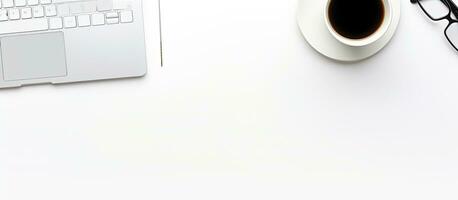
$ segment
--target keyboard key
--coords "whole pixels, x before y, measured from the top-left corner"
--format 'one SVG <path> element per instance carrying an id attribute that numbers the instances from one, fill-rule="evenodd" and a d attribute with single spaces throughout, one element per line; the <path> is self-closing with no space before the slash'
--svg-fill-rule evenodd
<path id="1" fill-rule="evenodd" d="M 108 18 L 106 19 L 107 23 L 108 24 L 118 24 L 119 22 L 119 18 Z"/>
<path id="2" fill-rule="evenodd" d="M 2 6 L 3 8 L 7 8 L 14 7 L 14 1 L 12 0 L 2 0 Z"/>
<path id="3" fill-rule="evenodd" d="M 1 10 L 0 11 L 0 21 L 7 21 L 8 19 L 8 11 L 4 9 L 3 9 Z"/>
<path id="4" fill-rule="evenodd" d="M 20 19 L 20 14 L 19 9 L 9 9 L 8 11 L 8 15 L 10 20 L 16 20 Z"/>
<path id="5" fill-rule="evenodd" d="M 70 17 L 64 17 L 64 24 L 65 28 L 75 28 L 77 26 L 76 17 L 72 16 Z"/>
<path id="6" fill-rule="evenodd" d="M 116 10 L 123 10 L 128 8 L 131 7 L 131 3 L 133 2 L 127 1 L 123 1 L 117 0 L 113 2 L 113 9 Z"/>
<path id="7" fill-rule="evenodd" d="M 83 12 L 83 7 L 82 9 L 81 3 L 74 3 L 69 5 L 70 11 L 70 13 L 74 15 L 79 14 Z"/>
<path id="8" fill-rule="evenodd" d="M 39 31 L 48 30 L 48 20 L 44 18 L 37 18 L 39 19 L 35 19 L 19 20 L 2 22 L 2 27 L 0 30 L 0 34 L 19 33 L 24 32 Z"/>
<path id="9" fill-rule="evenodd" d="M 49 23 L 50 29 L 56 30 L 54 29 L 62 29 L 63 27 L 63 22 L 62 18 L 51 18 L 49 19 Z"/>
<path id="10" fill-rule="evenodd" d="M 28 0 L 28 5 L 31 6 L 38 5 L 39 4 L 39 0 Z"/>
<path id="11" fill-rule="evenodd" d="M 110 13 L 106 13 L 106 18 L 118 18 L 118 16 L 119 16 L 117 12 L 108 12 Z"/>
<path id="12" fill-rule="evenodd" d="M 81 4 L 82 12 L 85 13 L 91 13 L 96 12 L 97 2 L 93 1 L 89 1 L 87 2 L 82 2 Z"/>
<path id="13" fill-rule="evenodd" d="M 15 1 L 15 5 L 18 7 L 21 7 L 26 6 L 27 2 L 26 4 L 26 0 L 13 0 Z"/>
<path id="14" fill-rule="evenodd" d="M 128 23 L 133 22 L 133 15 L 132 11 L 122 11 L 120 14 L 120 21 L 123 23 Z"/>
<path id="15" fill-rule="evenodd" d="M 33 7 L 33 16 L 37 18 L 42 17 L 44 17 L 44 10 L 42 6 L 37 6 Z"/>
<path id="16" fill-rule="evenodd" d="M 44 7 L 46 16 L 56 16 L 57 14 L 57 9 L 55 5 L 47 5 Z"/>
<path id="17" fill-rule="evenodd" d="M 61 16 L 66 16 L 70 15 L 70 10 L 69 5 L 65 4 L 61 5 L 58 5 L 57 10 L 58 10 L 58 14 Z"/>
<path id="18" fill-rule="evenodd" d="M 83 27 L 89 26 L 91 25 L 90 20 L 90 16 L 88 15 L 82 15 L 77 17 L 78 22 L 78 26 Z"/>
<path id="19" fill-rule="evenodd" d="M 40 0 L 40 3 L 43 4 L 51 4 L 51 0 Z"/>
<path id="20" fill-rule="evenodd" d="M 98 0 L 97 3 L 97 10 L 100 11 L 109 11 L 113 9 L 113 0 Z"/>
<path id="21" fill-rule="evenodd" d="M 22 19 L 28 19 L 32 18 L 32 9 L 30 8 L 23 8 L 22 10 L 21 8 L 21 13 Z"/>
<path id="22" fill-rule="evenodd" d="M 95 25 L 104 25 L 105 23 L 105 18 L 104 14 L 103 14 L 97 13 L 99 14 L 93 14 L 92 17 L 92 24 Z"/>

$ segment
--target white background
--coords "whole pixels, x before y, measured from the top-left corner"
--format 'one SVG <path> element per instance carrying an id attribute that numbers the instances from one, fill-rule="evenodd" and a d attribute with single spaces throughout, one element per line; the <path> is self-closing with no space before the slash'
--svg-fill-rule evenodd
<path id="1" fill-rule="evenodd" d="M 456 199 L 458 182 L 458 55 L 449 46 L 442 34 L 445 24 L 430 23 L 417 6 L 403 0 L 401 22 L 395 38 L 381 53 L 370 59 L 356 64 L 341 64 L 330 61 L 313 51 L 302 38 L 295 23 L 296 0 L 163 0 L 164 49 L 165 67 L 151 66 L 146 78 L 55 86 L 36 86 L 0 91 L 0 200 L 78 200 L 107 199 L 114 200 L 251 199 Z M 152 17 L 155 1 L 145 0 L 146 18 Z M 153 43 L 151 35 L 154 28 L 147 19 L 146 26 L 149 45 Z"/>

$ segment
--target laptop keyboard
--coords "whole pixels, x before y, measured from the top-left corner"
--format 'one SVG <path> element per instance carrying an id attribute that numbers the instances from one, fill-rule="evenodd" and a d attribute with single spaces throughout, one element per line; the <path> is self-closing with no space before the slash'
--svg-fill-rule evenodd
<path id="1" fill-rule="evenodd" d="M 70 29 L 93 26 L 103 26 L 120 24 L 125 23 L 132 23 L 134 20 L 132 11 L 128 2 L 113 2 L 113 0 L 25 0 L 0 0 L 0 34 L 7 34 L 27 32 L 66 29 Z"/>

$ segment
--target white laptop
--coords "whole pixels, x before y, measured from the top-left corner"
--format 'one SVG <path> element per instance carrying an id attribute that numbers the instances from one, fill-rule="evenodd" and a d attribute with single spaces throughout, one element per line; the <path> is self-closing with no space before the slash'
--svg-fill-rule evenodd
<path id="1" fill-rule="evenodd" d="M 147 65 L 142 0 L 0 0 L 0 88 L 18 87 L 26 85 L 41 84 L 55 84 L 86 81 L 144 76 L 147 71 Z M 154 11 L 148 21 L 155 23 L 153 33 L 159 35 L 159 7 L 155 0 Z M 160 41 L 153 41 L 151 48 L 157 49 Z M 157 54 L 152 56 L 154 59 L 158 58 Z M 156 40 L 159 37 L 152 37 Z M 158 51 L 151 51 L 158 54 Z"/>

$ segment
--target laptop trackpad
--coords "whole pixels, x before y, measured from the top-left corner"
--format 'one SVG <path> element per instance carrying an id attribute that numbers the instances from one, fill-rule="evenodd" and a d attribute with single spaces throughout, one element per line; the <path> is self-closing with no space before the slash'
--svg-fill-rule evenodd
<path id="1" fill-rule="evenodd" d="M 4 37 L 0 39 L 1 45 L 1 51 L 4 79 L 7 81 L 24 80 L 46 78 L 62 77 L 67 75 L 66 59 L 64 37 L 62 32 L 55 32 L 53 33 L 49 33 Z"/>

